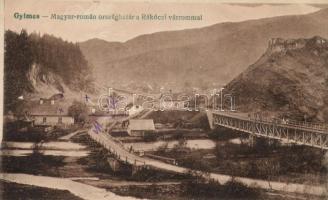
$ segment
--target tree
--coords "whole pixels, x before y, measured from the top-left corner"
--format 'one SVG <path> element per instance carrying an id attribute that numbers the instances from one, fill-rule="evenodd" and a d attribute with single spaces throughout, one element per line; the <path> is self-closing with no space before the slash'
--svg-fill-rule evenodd
<path id="1" fill-rule="evenodd" d="M 10 31 L 6 31 L 5 36 L 5 46 L 4 63 L 5 61 L 4 70 L 5 75 L 4 77 L 5 107 L 5 111 L 10 110 L 14 110 L 18 103 L 17 97 L 21 96 L 25 91 L 32 92 L 32 87 L 27 76 L 29 69 L 33 62 L 32 57 L 32 52 L 30 42 L 28 39 L 28 35 L 26 31 L 22 30 L 20 34 Z"/>
<path id="2" fill-rule="evenodd" d="M 70 107 L 68 109 L 68 114 L 74 118 L 75 122 L 80 123 L 85 123 L 88 119 L 88 110 L 87 106 L 83 103 L 76 101 L 74 101 Z"/>

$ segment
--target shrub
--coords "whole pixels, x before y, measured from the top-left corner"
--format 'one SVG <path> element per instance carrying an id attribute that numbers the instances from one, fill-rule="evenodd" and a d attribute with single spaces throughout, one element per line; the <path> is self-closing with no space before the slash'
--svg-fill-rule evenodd
<path id="1" fill-rule="evenodd" d="M 87 122 L 88 116 L 88 109 L 86 105 L 80 102 L 76 101 L 74 101 L 70 107 L 68 109 L 68 114 L 74 118 L 75 122 L 82 123 L 83 123 Z"/>
<path id="2" fill-rule="evenodd" d="M 260 191 L 256 189 L 251 188 L 241 183 L 232 180 L 223 185 L 213 181 L 207 182 L 205 180 L 201 181 L 200 182 L 198 178 L 196 182 L 196 180 L 188 181 L 185 184 L 185 188 L 184 193 L 186 196 L 198 199 L 198 198 L 205 199 L 254 199 L 260 196 Z"/>

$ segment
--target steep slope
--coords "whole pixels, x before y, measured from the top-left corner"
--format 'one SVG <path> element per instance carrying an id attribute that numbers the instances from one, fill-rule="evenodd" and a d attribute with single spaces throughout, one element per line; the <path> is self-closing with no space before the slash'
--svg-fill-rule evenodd
<path id="1" fill-rule="evenodd" d="M 47 98 L 57 93 L 63 93 L 65 96 L 82 91 L 93 91 L 93 83 L 88 63 L 80 50 L 78 45 L 64 41 L 62 39 L 47 35 L 40 36 L 34 33 L 30 34 L 23 30 L 19 34 L 8 30 L 5 34 L 4 75 L 4 103 L 5 111 L 17 109 L 17 104 L 23 100 L 38 98 Z"/>
<path id="2" fill-rule="evenodd" d="M 137 37 L 124 43 L 117 43 L 101 41 L 97 39 L 87 41 L 80 44 L 81 49 L 89 62 L 93 64 L 96 78 L 99 82 L 118 86 L 119 87 L 132 87 L 138 83 L 141 85 L 150 85 L 154 86 L 159 85 L 173 88 L 186 86 L 209 87 L 225 84 L 260 57 L 266 48 L 267 42 L 270 38 L 280 37 L 285 38 L 306 38 L 320 35 L 324 37 L 328 37 L 328 8 L 318 12 L 306 15 L 294 16 L 286 16 L 240 22 L 236 23 L 222 23 L 203 28 L 178 31 L 161 32 Z"/>
<path id="3" fill-rule="evenodd" d="M 309 39 L 270 39 L 267 50 L 260 59 L 227 85 L 227 92 L 233 93 L 236 98 L 237 110 L 249 112 L 260 111 L 271 111 L 283 116 L 290 116 L 298 118 L 300 120 L 305 117 L 311 120 L 328 121 L 328 40 L 317 36 Z"/>

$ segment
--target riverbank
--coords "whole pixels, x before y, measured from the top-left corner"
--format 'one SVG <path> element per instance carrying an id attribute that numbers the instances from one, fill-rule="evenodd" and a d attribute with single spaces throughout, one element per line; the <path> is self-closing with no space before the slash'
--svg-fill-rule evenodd
<path id="1" fill-rule="evenodd" d="M 93 199 L 102 200 L 108 200 L 112 199 L 119 200 L 131 200 L 136 199 L 131 197 L 121 197 L 105 190 L 88 185 L 76 182 L 68 179 L 58 178 L 53 177 L 39 176 L 24 174 L 22 174 L 0 173 L 0 179 L 20 184 L 31 185 L 40 187 L 44 187 L 59 190 L 67 190 L 76 196 L 86 200 L 95 200 Z"/>
<path id="2" fill-rule="evenodd" d="M 226 174 L 233 176 L 247 177 L 252 178 L 273 181 L 314 185 L 323 185 L 327 184 L 328 171 L 328 154 L 324 151 L 310 147 L 290 144 L 282 144 L 276 141 L 269 141 L 265 139 L 255 138 L 251 141 L 245 138 L 238 138 L 214 139 L 213 136 L 211 141 L 215 142 L 215 147 L 206 149 L 199 148 L 191 148 L 188 144 L 189 140 L 179 140 L 177 145 L 170 149 L 168 145 L 163 145 L 150 153 L 160 156 L 164 156 L 168 158 L 175 159 L 180 166 L 196 169 L 208 172 Z"/>
<path id="3" fill-rule="evenodd" d="M 69 191 L 65 190 L 49 189 L 49 188 L 33 186 L 24 184 L 20 184 L 12 182 L 9 182 L 3 181 L 1 179 L 0 183 L 1 187 L 0 188 L 0 195 L 2 199 L 6 199 L 10 200 L 17 199 L 22 199 L 23 196 L 25 200 L 26 199 L 37 199 L 58 200 L 67 199 L 74 200 L 82 200 L 82 198 L 80 198 L 70 193 Z"/>

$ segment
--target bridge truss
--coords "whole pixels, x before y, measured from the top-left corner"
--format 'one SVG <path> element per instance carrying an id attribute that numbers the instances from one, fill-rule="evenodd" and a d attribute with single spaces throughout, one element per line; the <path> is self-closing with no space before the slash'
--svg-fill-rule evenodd
<path id="1" fill-rule="evenodd" d="M 275 139 L 281 140 L 287 142 L 300 144 L 314 147 L 328 150 L 328 131 L 326 130 L 313 129 L 312 127 L 304 127 L 304 125 L 300 126 L 263 121 L 258 120 L 244 119 L 240 117 L 230 116 L 226 114 L 212 112 L 209 114 L 213 116 L 208 115 L 211 127 L 220 126 L 248 133 L 257 136 Z"/>

